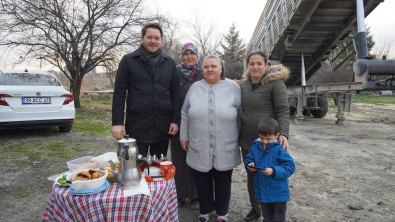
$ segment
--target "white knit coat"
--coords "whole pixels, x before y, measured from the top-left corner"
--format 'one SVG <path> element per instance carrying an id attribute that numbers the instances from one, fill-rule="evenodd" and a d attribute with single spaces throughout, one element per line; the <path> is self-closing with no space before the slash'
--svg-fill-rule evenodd
<path id="1" fill-rule="evenodd" d="M 232 169 L 241 163 L 240 152 L 238 144 L 238 139 L 240 122 L 238 122 L 238 117 L 241 113 L 241 94 L 240 87 L 232 80 L 228 79 L 222 80 L 215 85 L 209 84 L 204 79 L 193 84 L 187 94 L 181 112 L 180 141 L 189 141 L 189 145 L 187 155 L 187 164 L 192 168 L 201 172 L 207 172 L 213 168 L 219 171 L 224 171 Z"/>

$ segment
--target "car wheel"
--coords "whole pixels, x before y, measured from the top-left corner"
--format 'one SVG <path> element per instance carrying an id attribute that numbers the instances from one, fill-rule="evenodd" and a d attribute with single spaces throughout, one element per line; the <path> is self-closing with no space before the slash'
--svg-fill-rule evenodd
<path id="1" fill-rule="evenodd" d="M 72 125 L 66 125 L 64 126 L 60 126 L 58 127 L 60 132 L 70 132 L 72 128 Z"/>

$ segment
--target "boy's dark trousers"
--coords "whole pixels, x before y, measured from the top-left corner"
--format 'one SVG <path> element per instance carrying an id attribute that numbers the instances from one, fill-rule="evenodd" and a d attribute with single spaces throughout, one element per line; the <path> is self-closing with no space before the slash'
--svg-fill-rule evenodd
<path id="1" fill-rule="evenodd" d="M 277 202 L 275 203 L 260 203 L 261 207 L 261 211 L 262 215 L 264 218 L 263 222 L 286 222 L 285 218 L 286 212 L 286 202 Z"/>

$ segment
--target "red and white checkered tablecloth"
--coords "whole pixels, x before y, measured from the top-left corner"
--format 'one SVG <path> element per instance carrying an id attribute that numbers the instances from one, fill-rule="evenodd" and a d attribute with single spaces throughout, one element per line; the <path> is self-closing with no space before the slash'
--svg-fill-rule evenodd
<path id="1" fill-rule="evenodd" d="M 116 221 L 145 221 L 160 222 L 158 221 L 168 222 L 179 221 L 178 214 L 177 197 L 174 179 L 158 182 L 148 182 L 148 187 L 152 196 L 142 195 L 137 195 L 126 197 L 123 195 L 123 191 L 116 183 L 112 183 L 105 191 L 90 195 L 73 195 L 68 191 L 68 187 L 61 186 L 54 184 L 51 194 L 44 213 L 42 221 Z"/>

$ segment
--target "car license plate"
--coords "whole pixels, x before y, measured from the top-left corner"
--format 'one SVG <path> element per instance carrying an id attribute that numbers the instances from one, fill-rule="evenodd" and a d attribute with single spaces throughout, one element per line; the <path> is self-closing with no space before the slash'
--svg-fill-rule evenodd
<path id="1" fill-rule="evenodd" d="M 49 97 L 22 97 L 22 104 L 51 104 L 51 98 Z"/>

